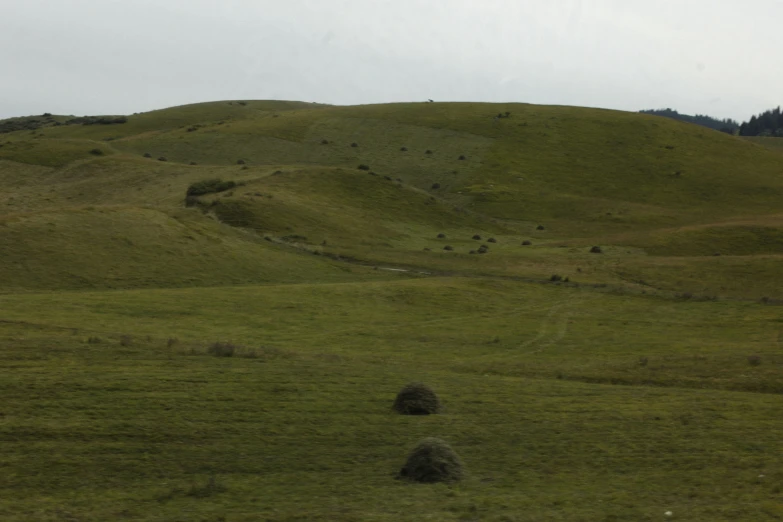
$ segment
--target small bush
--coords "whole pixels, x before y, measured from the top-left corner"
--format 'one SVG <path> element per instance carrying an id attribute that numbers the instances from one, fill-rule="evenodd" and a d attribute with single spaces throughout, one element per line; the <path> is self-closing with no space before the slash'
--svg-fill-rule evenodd
<path id="1" fill-rule="evenodd" d="M 550 277 L 550 281 L 555 282 L 559 282 L 563 280 L 562 276 L 555 274 L 554 274 Z"/>
<path id="2" fill-rule="evenodd" d="M 188 164 L 192 166 L 198 165 L 197 164 L 197 163 L 193 161 L 192 161 Z"/>
<path id="3" fill-rule="evenodd" d="M 478 253 L 480 254 L 484 254 L 488 252 L 489 248 L 487 245 L 481 245 L 478 249 Z"/>
<path id="4" fill-rule="evenodd" d="M 443 247 L 444 250 L 449 251 L 453 251 L 453 247 L 451 245 L 447 245 Z"/>
<path id="5" fill-rule="evenodd" d="M 235 354 L 236 348 L 234 344 L 227 342 L 216 342 L 208 346 L 207 353 L 216 357 L 231 357 Z"/>
<path id="6" fill-rule="evenodd" d="M 370 169 L 370 167 L 368 165 L 364 164 L 360 164 L 357 168 L 360 170 L 369 171 Z"/>
<path id="7" fill-rule="evenodd" d="M 435 190 L 439 189 L 441 185 L 437 182 L 432 184 L 431 188 Z"/>
<path id="8" fill-rule="evenodd" d="M 145 158 L 150 158 L 153 156 L 149 153 L 144 153 L 143 156 Z"/>
<path id="9" fill-rule="evenodd" d="M 322 139 L 321 142 L 321 144 L 326 145 L 330 144 L 328 143 L 330 142 L 326 139 Z"/>
<path id="10" fill-rule="evenodd" d="M 545 230 L 545 227 L 542 225 L 538 225 L 536 229 L 540 231 Z"/>
<path id="11" fill-rule="evenodd" d="M 393 409 L 400 414 L 409 415 L 424 415 L 437 414 L 442 411 L 442 405 L 437 395 L 432 388 L 425 384 L 418 382 L 408 384 L 400 390 L 396 397 L 393 405 Z"/>
<path id="12" fill-rule="evenodd" d="M 487 239 L 487 242 L 492 243 L 497 243 L 497 240 L 495 238 L 491 237 L 492 238 Z"/>
<path id="13" fill-rule="evenodd" d="M 753 366 L 757 366 L 761 364 L 761 357 L 757 355 L 752 355 L 747 357 L 747 361 L 749 365 Z"/>
<path id="14" fill-rule="evenodd" d="M 237 160 L 236 164 L 239 165 L 244 165 L 246 163 L 245 160 L 240 159 L 238 160 Z"/>
<path id="15" fill-rule="evenodd" d="M 482 239 L 480 235 L 478 234 L 476 234 L 472 236 L 472 239 L 475 240 L 480 240 Z"/>
<path id="16" fill-rule="evenodd" d="M 223 181 L 217 178 L 202 181 L 191 184 L 188 188 L 186 194 L 189 196 L 196 196 L 211 193 L 221 192 L 235 187 L 236 183 L 233 181 Z"/>
<path id="17" fill-rule="evenodd" d="M 599 246 L 594 246 L 590 249 L 590 253 L 594 253 L 599 254 L 603 253 L 602 248 Z"/>
<path id="18" fill-rule="evenodd" d="M 532 242 L 530 240 L 526 240 L 521 243 L 523 247 L 524 246 L 528 246 L 532 245 Z"/>
<path id="19" fill-rule="evenodd" d="M 441 239 L 446 238 L 446 235 L 443 233 L 439 233 L 437 236 L 437 238 Z"/>
<path id="20" fill-rule="evenodd" d="M 103 155 L 104 153 L 101 149 L 97 148 L 93 148 L 95 149 L 90 150 L 90 154 L 98 156 Z"/>
<path id="21" fill-rule="evenodd" d="M 458 159 L 459 160 L 466 160 L 466 157 L 464 155 L 460 155 Z"/>
<path id="22" fill-rule="evenodd" d="M 158 161 L 164 162 L 168 161 L 166 157 L 162 156 L 158 158 Z"/>
<path id="23" fill-rule="evenodd" d="M 433 151 L 428 149 L 428 150 L 425 151 L 425 155 L 426 154 L 430 155 L 433 154 Z"/>
<path id="24" fill-rule="evenodd" d="M 403 146 L 403 147 L 400 148 L 400 152 L 401 151 L 405 152 L 408 151 L 408 148 Z"/>
<path id="25" fill-rule="evenodd" d="M 390 176 L 386 175 L 384 175 L 383 178 L 388 181 L 392 181 L 392 178 Z"/>
<path id="26" fill-rule="evenodd" d="M 464 467 L 460 458 L 445 441 L 435 438 L 425 438 L 411 451 L 405 464 L 399 472 L 399 478 L 422 483 L 453 482 L 461 480 L 464 475 Z"/>
<path id="27" fill-rule="evenodd" d="M 354 142 L 349 145 L 353 148 L 354 148 L 358 147 L 358 143 Z"/>
<path id="28" fill-rule="evenodd" d="M 470 249 L 469 254 L 474 255 L 472 254 L 476 254 L 479 253 L 475 250 L 471 250 Z"/>

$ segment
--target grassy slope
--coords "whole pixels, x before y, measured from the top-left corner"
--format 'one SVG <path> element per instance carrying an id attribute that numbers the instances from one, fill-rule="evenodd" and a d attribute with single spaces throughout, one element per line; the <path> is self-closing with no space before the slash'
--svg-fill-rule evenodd
<path id="1" fill-rule="evenodd" d="M 778 153 L 740 139 L 674 121 L 610 111 L 515 104 L 400 104 L 354 107 L 253 101 L 198 104 L 131 116 L 124 125 L 58 126 L 0 136 L 0 326 L 3 404 L 0 408 L 0 434 L 6 463 L 0 482 L 0 518 L 12 520 L 181 520 L 401 520 L 658 520 L 667 509 L 683 520 L 779 520 L 780 454 L 781 331 L 777 308 L 734 300 L 768 296 L 773 304 L 783 290 L 779 209 L 783 163 Z M 413 442 L 430 434 L 447 438 L 467 462 L 469 478 L 458 486 L 412 486 L 391 480 Z M 431 418 L 401 418 L 388 413 L 393 394 L 409 380 L 426 380 L 444 396 L 448 414 Z M 201 208 L 182 208 L 187 185 L 214 176 L 242 183 L 230 192 L 200 197 Z M 243 343 L 242 357 L 222 359 L 205 356 L 205 346 L 218 339 Z M 720 296 L 720 301 L 671 300 L 672 293 Z M 540 284 L 554 272 L 572 278 L 569 285 Z M 415 273 L 371 269 L 388 265 L 410 267 Z M 482 243 L 491 246 L 487 256 L 467 253 Z M 339 256 L 357 258 L 371 266 L 337 262 Z M 603 245 L 604 255 L 588 253 L 593 244 Z M 208 487 L 210 474 L 226 489 Z M 475 232 L 498 243 L 473 241 Z M 366 163 L 377 175 L 355 169 Z"/>
<path id="2" fill-rule="evenodd" d="M 659 520 L 668 509 L 684 520 L 774 520 L 780 516 L 781 452 L 779 322 L 777 310 L 752 304 L 675 303 L 659 299 L 601 295 L 563 287 L 456 278 L 362 284 L 272 286 L 264 288 L 176 289 L 0 297 L 7 320 L 2 326 L 3 416 L 0 432 L 6 457 L 0 512 L 5 520 L 103 520 L 123 517 L 138 520 L 258 520 L 615 520 Z M 421 437 L 435 435 L 447 439 L 465 460 L 469 477 L 458 486 L 412 486 L 392 479 L 409 449 Z M 423 380 L 433 385 L 446 403 L 444 416 L 404 418 L 389 412 L 395 392 L 409 380 Z M 252 349 L 254 357 L 216 358 L 204 355 L 205 342 L 231 339 Z M 745 357 L 759 354 L 762 364 L 749 367 Z"/>

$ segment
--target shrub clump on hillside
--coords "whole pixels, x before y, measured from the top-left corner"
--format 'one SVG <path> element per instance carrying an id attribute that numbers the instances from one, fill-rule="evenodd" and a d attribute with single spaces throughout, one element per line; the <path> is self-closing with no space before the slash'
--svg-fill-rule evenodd
<path id="1" fill-rule="evenodd" d="M 207 352 L 211 355 L 218 357 L 231 357 L 235 354 L 236 350 L 236 346 L 234 344 L 227 342 L 215 342 L 208 347 Z"/>
<path id="2" fill-rule="evenodd" d="M 400 148 L 400 152 L 401 151 L 405 152 L 408 151 L 408 148 L 404 146 Z"/>
<path id="3" fill-rule="evenodd" d="M 453 247 L 451 245 L 447 245 L 443 247 L 443 250 L 448 251 L 453 251 Z"/>
<path id="4" fill-rule="evenodd" d="M 525 240 L 521 243 L 523 247 L 524 246 L 528 246 L 532 245 L 532 242 L 529 240 Z"/>
<path id="5" fill-rule="evenodd" d="M 236 163 L 238 165 L 245 165 L 246 161 L 242 159 L 238 159 Z"/>
<path id="6" fill-rule="evenodd" d="M 357 168 L 360 170 L 369 171 L 370 169 L 370 167 L 368 165 L 364 164 L 360 164 Z"/>
<path id="7" fill-rule="evenodd" d="M 489 248 L 487 245 L 481 245 L 478 250 L 479 255 L 480 254 L 484 254 L 488 252 Z"/>
<path id="8" fill-rule="evenodd" d="M 349 145 L 353 148 L 354 148 L 358 147 L 358 143 L 354 142 Z"/>
<path id="9" fill-rule="evenodd" d="M 479 234 L 475 234 L 472 238 L 474 240 L 480 240 L 482 239 L 480 235 Z"/>
<path id="10" fill-rule="evenodd" d="M 538 225 L 536 229 L 540 231 L 545 230 L 545 227 L 542 225 Z"/>
<path id="11" fill-rule="evenodd" d="M 599 246 L 594 246 L 590 248 L 590 253 L 594 253 L 599 254 L 603 253 L 603 251 L 601 247 Z"/>
<path id="12" fill-rule="evenodd" d="M 187 196 L 196 196 L 211 193 L 221 192 L 235 187 L 236 183 L 233 181 L 226 181 L 216 178 L 197 182 L 190 185 L 187 190 Z"/>
<path id="13" fill-rule="evenodd" d="M 460 155 L 458 159 L 459 160 L 466 160 L 466 156 L 462 155 Z"/>
<path id="14" fill-rule="evenodd" d="M 443 233 L 439 233 L 438 235 L 437 233 L 437 238 L 441 239 L 446 238 L 446 235 Z"/>
<path id="15" fill-rule="evenodd" d="M 438 182 L 434 183 L 433 183 L 431 187 L 434 190 L 436 190 L 440 188 L 441 187 L 440 183 L 436 183 Z"/>
<path id="16" fill-rule="evenodd" d="M 414 382 L 403 387 L 397 395 L 393 405 L 393 409 L 400 414 L 409 415 L 424 415 L 437 414 L 442 411 L 442 405 L 437 395 L 432 388 L 425 384 L 418 382 Z"/>
<path id="17" fill-rule="evenodd" d="M 97 148 L 93 148 L 95 149 L 90 150 L 90 154 L 98 156 L 103 155 L 104 153 L 101 149 Z"/>
<path id="18" fill-rule="evenodd" d="M 443 440 L 436 438 L 425 438 L 418 443 L 408 456 L 406 463 L 399 472 L 399 478 L 423 483 L 452 482 L 461 480 L 464 475 L 464 467 L 462 461 L 453 449 Z"/>
<path id="19" fill-rule="evenodd" d="M 493 237 L 490 238 L 486 240 L 490 243 L 497 243 L 497 240 Z"/>
<path id="20" fill-rule="evenodd" d="M 151 158 L 152 156 L 151 154 L 147 152 L 148 153 L 144 153 L 143 156 L 145 158 Z"/>

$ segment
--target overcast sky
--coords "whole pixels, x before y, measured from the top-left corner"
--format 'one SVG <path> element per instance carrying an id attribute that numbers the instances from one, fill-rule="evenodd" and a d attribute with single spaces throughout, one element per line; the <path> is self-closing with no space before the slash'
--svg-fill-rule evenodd
<path id="1" fill-rule="evenodd" d="M 127 114 L 195 102 L 234 99 L 286 99 L 338 104 L 355 104 L 421 100 L 512 102 L 590 106 L 629 110 L 670 107 L 689 114 L 698 113 L 741 120 L 783 103 L 783 67 L 778 56 L 783 46 L 783 0 L 430 0 L 0 0 L 0 117 L 35 114 Z"/>

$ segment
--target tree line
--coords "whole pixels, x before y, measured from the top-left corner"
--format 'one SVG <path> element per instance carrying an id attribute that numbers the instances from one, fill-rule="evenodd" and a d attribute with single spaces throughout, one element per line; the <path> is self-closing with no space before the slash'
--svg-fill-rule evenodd
<path id="1" fill-rule="evenodd" d="M 740 124 L 734 120 L 728 118 L 721 120 L 705 115 L 698 114 L 694 115 L 681 114 L 671 108 L 661 109 L 643 110 L 639 113 L 662 116 L 703 126 L 731 134 L 733 134 L 740 128 Z"/>

